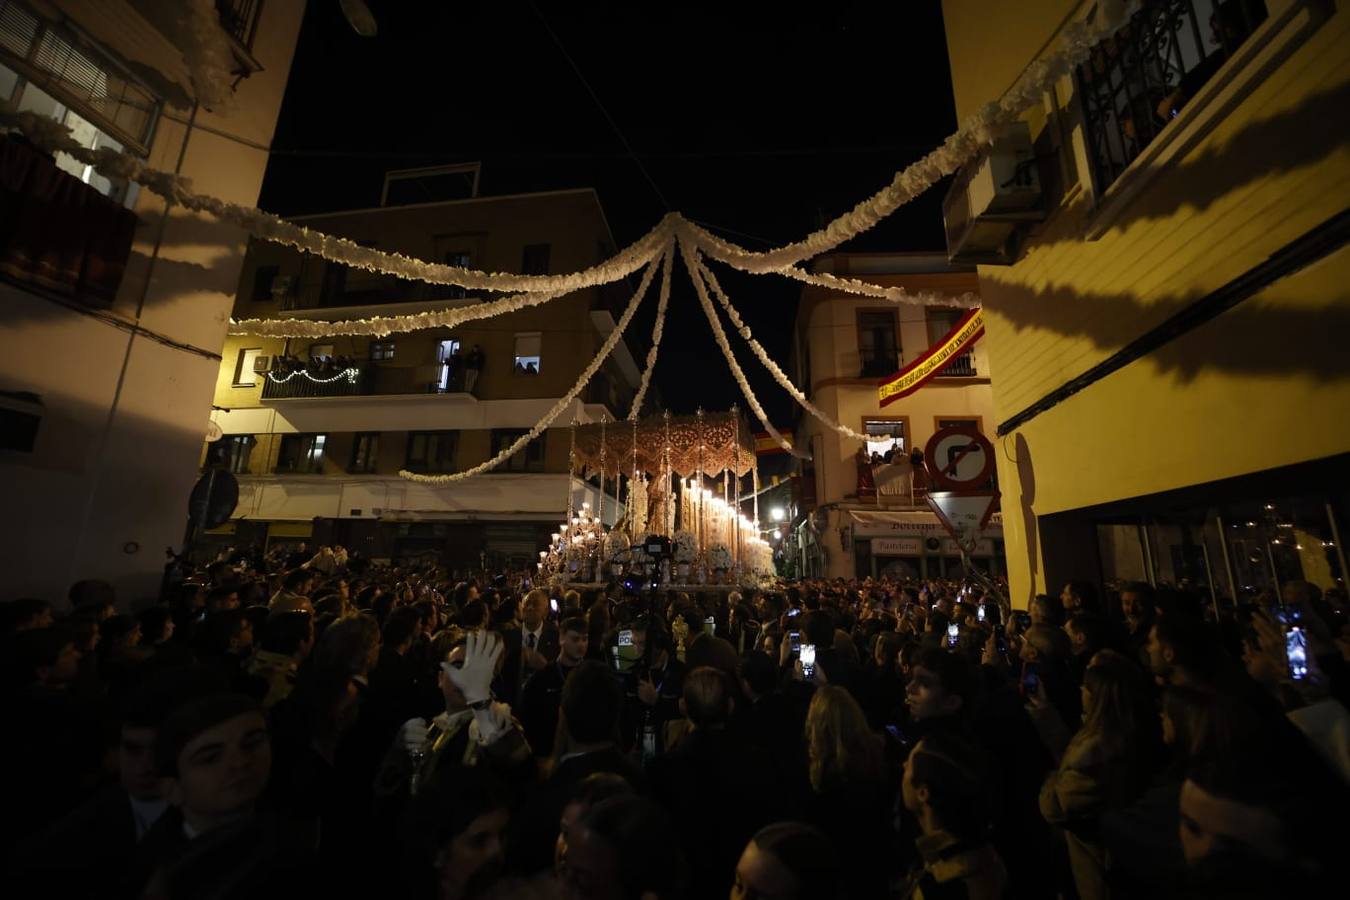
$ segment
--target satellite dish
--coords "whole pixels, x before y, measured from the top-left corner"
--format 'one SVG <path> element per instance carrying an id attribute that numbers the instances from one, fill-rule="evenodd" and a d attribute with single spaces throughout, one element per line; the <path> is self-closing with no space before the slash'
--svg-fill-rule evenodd
<path id="1" fill-rule="evenodd" d="M 376 21 L 369 8 L 363 0 L 339 0 L 339 5 L 344 16 L 355 32 L 362 37 L 373 37 L 377 35 L 378 29 Z"/>
<path id="2" fill-rule="evenodd" d="M 220 440 L 223 436 L 223 432 L 219 425 L 214 420 L 209 420 L 206 435 L 206 442 L 215 442 Z"/>
<path id="3" fill-rule="evenodd" d="M 188 510 L 190 520 L 196 527 L 204 530 L 218 527 L 229 520 L 238 503 L 239 490 L 237 480 L 233 474 L 225 470 L 213 468 L 201 476 L 191 492 Z"/>

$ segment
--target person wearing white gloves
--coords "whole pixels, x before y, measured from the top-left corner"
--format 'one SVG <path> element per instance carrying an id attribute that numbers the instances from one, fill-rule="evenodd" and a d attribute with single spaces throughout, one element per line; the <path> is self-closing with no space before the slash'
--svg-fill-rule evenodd
<path id="1" fill-rule="evenodd" d="M 418 717 L 405 722 L 384 760 L 376 781 L 376 795 L 408 797 L 453 769 L 487 765 L 507 782 L 524 781 L 534 776 L 534 764 L 530 748 L 508 705 L 493 700 L 490 687 L 503 647 L 498 634 L 476 630 L 452 646 L 442 664 L 438 682 L 445 701 L 445 710 L 429 723 Z"/>

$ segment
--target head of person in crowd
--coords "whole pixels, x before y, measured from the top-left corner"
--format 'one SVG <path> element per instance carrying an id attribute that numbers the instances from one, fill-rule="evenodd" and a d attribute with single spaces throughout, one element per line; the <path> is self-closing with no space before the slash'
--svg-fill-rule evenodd
<path id="1" fill-rule="evenodd" d="M 316 577 L 314 573 L 306 569 L 294 569 L 283 576 L 282 587 L 288 593 L 303 597 L 308 597 L 312 590 Z"/>
<path id="2" fill-rule="evenodd" d="M 1156 680 L 1161 684 L 1181 684 L 1195 686 L 1215 686 L 1220 670 L 1219 646 L 1201 618 L 1182 612 L 1171 612 L 1157 617 L 1150 630 L 1147 646 L 1150 668 Z"/>
<path id="3" fill-rule="evenodd" d="M 590 642 L 590 629 L 586 619 L 576 614 L 570 614 L 559 624 L 559 645 L 558 662 L 565 668 L 571 668 L 581 663 L 586 657 Z"/>
<path id="4" fill-rule="evenodd" d="M 312 650 L 315 642 L 314 617 L 307 612 L 286 612 L 272 614 L 265 623 L 259 648 L 264 651 L 292 657 L 297 663 L 306 658 Z"/>
<path id="5" fill-rule="evenodd" d="M 972 708 L 977 683 L 974 669 L 967 656 L 934 648 L 917 651 L 906 688 L 906 704 L 914 721 L 923 722 L 945 719 L 954 719 L 966 716 Z"/>
<path id="6" fill-rule="evenodd" d="M 139 620 L 131 615 L 117 614 L 106 618 L 100 626 L 102 654 L 113 655 L 124 653 L 138 646 L 141 640 L 141 632 Z"/>
<path id="7" fill-rule="evenodd" d="M 779 822 L 763 828 L 749 841 L 737 864 L 729 900 L 758 900 L 763 897 L 778 900 L 837 900 L 841 895 L 841 875 L 839 858 L 832 842 L 817 828 L 798 822 Z"/>
<path id="8" fill-rule="evenodd" d="M 314 663 L 317 667 L 341 673 L 347 677 L 366 678 L 377 662 L 381 643 L 379 627 L 374 617 L 367 614 L 359 614 L 338 619 L 324 630 L 315 653 Z"/>
<path id="9" fill-rule="evenodd" d="M 900 650 L 904 643 L 903 637 L 895 631 L 882 631 L 877 635 L 873 648 L 873 663 L 880 672 L 893 673 L 898 671 Z"/>
<path id="10" fill-rule="evenodd" d="M 198 632 L 199 645 L 204 653 L 216 656 L 244 657 L 251 652 L 253 641 L 252 623 L 241 608 L 222 610 L 207 616 Z"/>
<path id="11" fill-rule="evenodd" d="M 1069 637 L 1062 628 L 1042 623 L 1037 623 L 1030 626 L 1023 635 L 1019 653 L 1024 662 L 1053 666 L 1065 662 L 1071 654 L 1071 646 Z"/>
<path id="12" fill-rule="evenodd" d="M 21 598 L 16 600 L 0 605 L 0 636 L 6 636 L 29 630 L 48 628 L 54 623 L 51 604 L 34 598 Z"/>
<path id="13" fill-rule="evenodd" d="M 573 750 L 602 747 L 617 742 L 620 713 L 623 701 L 622 690 L 609 669 L 602 663 L 592 660 L 580 662 L 568 675 L 561 692 L 559 717 L 560 733 L 565 735 L 570 744 Z"/>
<path id="14" fill-rule="evenodd" d="M 550 607 L 548 594 L 544 589 L 536 588 L 527 592 L 518 605 L 518 614 L 519 620 L 524 630 L 533 632 L 538 630 L 548 618 Z"/>
<path id="15" fill-rule="evenodd" d="M 817 689 L 809 705 L 805 728 L 810 780 L 813 789 L 819 793 L 834 791 L 857 791 L 874 789 L 883 776 L 882 742 L 870 729 L 863 711 L 851 694 L 842 687 L 826 685 Z"/>
<path id="16" fill-rule="evenodd" d="M 715 731 L 725 729 L 731 718 L 735 706 L 727 674 L 715 667 L 704 666 L 692 669 L 684 679 L 682 696 L 679 702 L 679 709 L 695 730 Z"/>
<path id="17" fill-rule="evenodd" d="M 631 784 L 619 774 L 598 771 L 582 780 L 564 807 L 560 819 L 559 833 L 555 844 L 554 865 L 555 874 L 560 878 L 565 877 L 569 834 L 593 806 L 612 797 L 633 795 L 634 790 Z"/>
<path id="18" fill-rule="evenodd" d="M 502 875 L 510 818 L 508 794 L 492 777 L 475 771 L 471 776 L 460 774 L 434 781 L 416 797 L 412 812 L 413 830 L 424 854 L 435 883 L 433 894 L 443 900 L 468 900 L 482 895 Z"/>
<path id="19" fill-rule="evenodd" d="M 388 648 L 400 656 L 405 655 L 412 647 L 420 625 L 420 615 L 416 609 L 406 605 L 394 611 L 385 622 L 381 631 L 381 646 Z"/>
<path id="20" fill-rule="evenodd" d="M 743 695 L 753 704 L 775 692 L 778 686 L 779 678 L 778 668 L 773 659 L 764 651 L 753 651 L 742 659 L 738 667 L 738 677 Z"/>
<path id="21" fill-rule="evenodd" d="M 1029 606 L 1030 619 L 1033 624 L 1046 624 L 1056 628 L 1061 627 L 1065 620 L 1065 611 L 1061 598 L 1043 594 L 1039 594 L 1033 599 Z"/>
<path id="22" fill-rule="evenodd" d="M 1137 631 L 1142 627 L 1150 625 L 1155 615 L 1155 600 L 1153 587 L 1145 582 L 1134 581 L 1125 583 L 1120 590 L 1121 612 L 1131 632 Z"/>
<path id="23" fill-rule="evenodd" d="M 1095 612 L 1099 610 L 1099 596 L 1096 588 L 1092 583 L 1085 581 L 1069 581 L 1063 588 L 1060 595 L 1061 604 L 1066 613 L 1071 615 L 1079 612 L 1090 611 Z"/>
<path id="24" fill-rule="evenodd" d="M 15 635 L 9 649 L 12 659 L 7 662 L 10 670 L 12 687 L 19 689 L 39 688 L 60 690 L 65 688 L 77 675 L 82 654 L 77 648 L 75 635 L 61 623 L 50 628 L 28 630 Z"/>
<path id="25" fill-rule="evenodd" d="M 458 618 L 458 625 L 466 630 L 480 630 L 487 627 L 490 617 L 490 610 L 487 604 L 480 599 L 475 599 L 468 602 L 461 608 Z"/>
<path id="26" fill-rule="evenodd" d="M 102 621 L 116 612 L 116 597 L 114 589 L 108 582 L 94 579 L 86 579 L 74 583 L 68 591 L 68 599 L 72 610 L 93 615 L 97 620 Z"/>
<path id="27" fill-rule="evenodd" d="M 260 705 L 250 697 L 228 693 L 213 693 L 186 702 L 169 713 L 161 723 L 155 738 L 156 767 L 163 782 L 166 799 L 180 810 L 190 834 L 199 834 L 252 815 L 271 773 L 271 749 L 267 725 Z"/>
<path id="28" fill-rule="evenodd" d="M 1064 630 L 1069 639 L 1072 656 L 1090 659 L 1097 652 L 1106 648 L 1110 642 L 1110 626 L 1105 618 L 1095 612 L 1086 611 L 1076 613 L 1065 623 Z"/>
<path id="29" fill-rule="evenodd" d="M 688 874 L 679 838 L 667 813 L 652 801 L 633 795 L 620 795 L 598 802 L 570 829 L 564 883 L 576 900 L 671 900 L 685 896 Z"/>
<path id="30" fill-rule="evenodd" d="M 904 807 L 913 814 L 924 834 L 947 833 L 961 845 L 972 846 L 987 841 L 991 815 L 988 785 L 980 752 L 953 731 L 936 731 L 927 735 L 915 746 L 904 763 L 901 796 Z"/>
<path id="31" fill-rule="evenodd" d="M 241 605 L 239 588 L 234 583 L 226 583 L 214 587 L 208 591 L 206 601 L 206 610 L 210 613 L 237 608 Z"/>
<path id="32" fill-rule="evenodd" d="M 1138 666 L 1126 657 L 1113 651 L 1103 651 L 1096 656 L 1085 672 L 1081 688 L 1082 724 L 1074 738 L 1074 742 L 1095 741 L 1101 748 L 1102 757 L 1127 767 L 1127 782 L 1133 791 L 1141 791 L 1146 785 L 1153 763 L 1157 761 L 1161 742 L 1159 721 L 1153 701 L 1153 693 Z"/>
<path id="33" fill-rule="evenodd" d="M 932 634 L 936 634 L 945 638 L 951 621 L 949 617 L 937 607 L 929 612 L 926 620 L 925 631 Z"/>
<path id="34" fill-rule="evenodd" d="M 143 610 L 139 616 L 139 620 L 141 635 L 141 644 L 148 646 L 158 646 L 167 642 L 172 638 L 175 628 L 171 610 L 167 606 L 157 605 Z"/>

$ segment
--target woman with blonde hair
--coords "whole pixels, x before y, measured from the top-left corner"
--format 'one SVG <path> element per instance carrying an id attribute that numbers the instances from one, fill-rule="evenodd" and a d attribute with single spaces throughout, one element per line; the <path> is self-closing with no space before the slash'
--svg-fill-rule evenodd
<path id="1" fill-rule="evenodd" d="M 817 689 L 809 706 L 805 728 L 811 792 L 804 818 L 832 838 L 840 854 L 847 887 L 846 896 L 885 896 L 888 880 L 891 837 L 890 802 L 894 792 L 887 779 L 881 740 L 869 727 L 864 712 L 850 693 L 841 687 L 826 685 Z"/>

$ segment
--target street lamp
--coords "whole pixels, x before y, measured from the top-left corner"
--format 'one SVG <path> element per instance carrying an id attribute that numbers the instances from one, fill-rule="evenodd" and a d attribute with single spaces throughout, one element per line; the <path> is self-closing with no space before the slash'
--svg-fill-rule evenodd
<path id="1" fill-rule="evenodd" d="M 780 507 L 776 507 L 771 510 L 771 519 L 776 522 L 780 522 L 784 520 L 785 516 L 785 510 Z"/>

